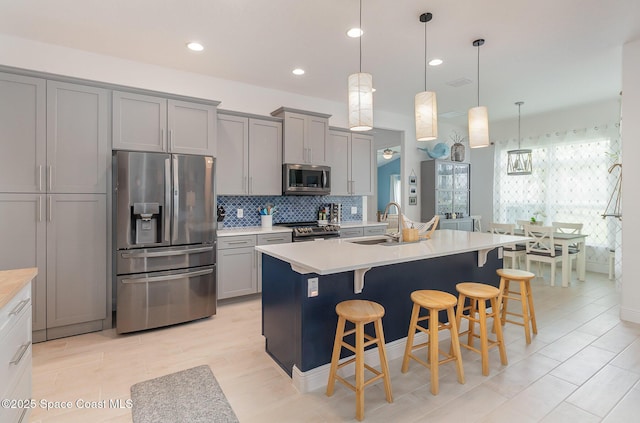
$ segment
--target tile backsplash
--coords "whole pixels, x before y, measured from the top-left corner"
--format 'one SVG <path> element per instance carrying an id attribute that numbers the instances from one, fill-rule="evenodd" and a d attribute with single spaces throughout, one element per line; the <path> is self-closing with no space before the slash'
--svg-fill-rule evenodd
<path id="1" fill-rule="evenodd" d="M 270 204 L 276 207 L 273 216 L 273 224 L 292 222 L 316 221 L 319 208 L 330 203 L 342 203 L 342 222 L 361 221 L 363 214 L 363 202 L 361 196 L 217 196 L 217 206 L 222 205 L 227 213 L 223 223 L 222 228 L 260 226 L 260 216 L 257 208 Z M 237 218 L 237 209 L 243 209 L 243 218 Z M 357 214 L 351 214 L 351 207 L 357 207 Z"/>

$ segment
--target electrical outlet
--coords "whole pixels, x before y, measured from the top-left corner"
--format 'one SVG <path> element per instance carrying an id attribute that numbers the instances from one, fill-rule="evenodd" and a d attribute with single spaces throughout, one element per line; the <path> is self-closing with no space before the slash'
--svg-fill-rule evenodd
<path id="1" fill-rule="evenodd" d="M 354 206 L 352 207 L 351 208 L 351 214 L 353 215 L 357 214 L 357 208 L 358 207 Z"/>
<path id="2" fill-rule="evenodd" d="M 318 283 L 319 279 L 317 277 L 315 278 L 309 278 L 308 281 L 308 297 L 314 297 L 318 296 Z"/>
<path id="3" fill-rule="evenodd" d="M 243 211 L 244 210 L 240 208 L 238 209 L 237 210 L 237 218 L 243 218 L 244 214 Z"/>

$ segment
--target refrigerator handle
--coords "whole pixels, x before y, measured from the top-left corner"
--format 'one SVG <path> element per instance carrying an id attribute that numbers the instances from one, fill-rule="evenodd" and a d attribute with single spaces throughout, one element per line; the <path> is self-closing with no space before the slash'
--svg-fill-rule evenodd
<path id="1" fill-rule="evenodd" d="M 171 222 L 170 217 L 172 213 L 171 200 L 171 163 L 168 157 L 165 161 L 165 188 L 164 215 L 163 240 L 165 242 L 170 242 L 170 228 Z"/>
<path id="2" fill-rule="evenodd" d="M 178 226 L 179 222 L 179 213 L 180 207 L 179 200 L 180 202 L 179 196 L 178 159 L 174 154 L 173 159 L 173 188 L 173 208 L 172 212 L 173 217 L 172 230 L 172 241 L 177 241 L 178 237 L 177 235 L 179 230 Z"/>

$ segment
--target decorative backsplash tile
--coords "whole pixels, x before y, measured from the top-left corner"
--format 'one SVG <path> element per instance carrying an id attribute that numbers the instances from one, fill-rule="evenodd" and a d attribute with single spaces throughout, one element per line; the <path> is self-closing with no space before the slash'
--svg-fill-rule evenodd
<path id="1" fill-rule="evenodd" d="M 317 220 L 319 208 L 330 203 L 342 203 L 342 222 L 362 221 L 363 204 L 362 197 L 357 196 L 229 196 L 217 196 L 217 206 L 222 205 L 227 213 L 223 223 L 223 228 L 256 226 L 260 225 L 259 207 L 264 207 L 268 204 L 276 207 L 273 216 L 273 223 L 304 222 Z M 243 209 L 243 218 L 237 218 L 237 209 Z M 357 207 L 357 214 L 351 214 L 351 207 Z"/>

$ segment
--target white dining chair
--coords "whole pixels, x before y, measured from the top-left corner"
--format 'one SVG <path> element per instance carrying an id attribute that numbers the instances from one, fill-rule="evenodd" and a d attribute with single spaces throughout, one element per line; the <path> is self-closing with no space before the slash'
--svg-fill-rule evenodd
<path id="1" fill-rule="evenodd" d="M 555 272 L 557 263 L 562 261 L 562 251 L 556 248 L 554 241 L 555 228 L 552 226 L 524 225 L 525 235 L 533 239 L 526 242 L 526 269 L 530 272 L 530 266 L 532 261 L 537 261 L 539 265 L 538 275 L 541 275 L 540 263 L 544 262 L 550 264 L 551 268 L 551 276 L 550 285 L 555 287 Z M 576 258 L 576 254 L 570 254 L 570 260 Z"/>
<path id="2" fill-rule="evenodd" d="M 510 264 L 512 269 L 516 269 L 516 262 L 519 270 L 521 267 L 521 258 L 526 258 L 526 245 L 522 244 L 510 244 L 503 247 L 503 256 L 510 259 Z M 508 224 L 492 222 L 490 225 L 490 232 L 495 234 L 508 235 L 514 235 L 515 224 Z"/>
<path id="3" fill-rule="evenodd" d="M 532 223 L 528 220 L 516 220 L 516 227 L 518 227 L 520 229 L 524 230 L 524 226 L 527 225 L 531 224 Z"/>
<path id="4" fill-rule="evenodd" d="M 583 223 L 556 222 L 552 222 L 552 226 L 554 227 L 556 232 L 560 233 L 575 234 L 582 234 Z M 573 244 L 569 246 L 569 251 L 571 254 L 575 254 L 579 252 L 579 248 L 577 244 Z"/>

